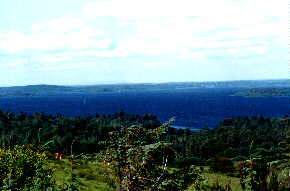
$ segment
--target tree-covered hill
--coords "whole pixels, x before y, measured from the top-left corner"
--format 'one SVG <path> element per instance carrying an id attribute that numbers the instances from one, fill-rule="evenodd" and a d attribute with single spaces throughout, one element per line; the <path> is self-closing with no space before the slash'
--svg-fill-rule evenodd
<path id="1" fill-rule="evenodd" d="M 85 94 L 89 94 L 108 93 L 108 92 L 115 93 L 133 91 L 133 92 L 148 91 L 153 91 L 168 90 L 172 91 L 180 89 L 187 89 L 210 88 L 269 88 L 274 88 L 289 87 L 289 83 L 288 80 L 264 80 L 248 81 L 235 81 L 203 82 L 183 82 L 161 83 L 144 83 L 136 84 L 132 83 L 124 84 L 102 84 L 98 85 L 76 86 L 67 86 L 45 85 L 32 85 L 24 86 L 4 87 L 0 87 L 0 97 L 21 97 L 42 96 L 65 95 Z"/>

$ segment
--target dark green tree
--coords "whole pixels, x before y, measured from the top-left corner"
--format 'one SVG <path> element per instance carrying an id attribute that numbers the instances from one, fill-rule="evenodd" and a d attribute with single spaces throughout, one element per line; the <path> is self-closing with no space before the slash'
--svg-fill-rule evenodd
<path id="1" fill-rule="evenodd" d="M 169 162 L 174 160 L 175 154 L 171 144 L 164 141 L 166 135 L 167 127 L 171 124 L 173 120 L 170 120 L 169 122 L 155 129 L 147 129 L 137 125 L 126 128 L 125 127 L 121 128 L 117 131 L 110 133 L 111 137 L 105 144 L 107 145 L 106 157 L 105 162 L 111 167 L 116 179 L 116 187 L 118 191 L 129 190 L 129 191 L 158 190 L 184 190 L 190 185 L 195 183 L 197 189 L 201 185 L 197 183 L 203 180 L 199 170 L 193 166 L 189 166 L 178 170 L 169 171 L 168 166 Z"/>

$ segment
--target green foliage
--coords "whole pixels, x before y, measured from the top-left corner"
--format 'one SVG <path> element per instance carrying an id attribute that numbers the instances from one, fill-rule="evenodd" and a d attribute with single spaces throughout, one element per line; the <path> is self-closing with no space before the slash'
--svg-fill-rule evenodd
<path id="1" fill-rule="evenodd" d="M 213 186 L 207 188 L 207 190 L 218 191 L 232 191 L 230 183 L 228 183 L 224 185 L 221 184 L 218 178 L 217 177 L 216 181 Z"/>
<path id="2" fill-rule="evenodd" d="M 240 185 L 240 179 L 236 177 L 232 177 L 224 174 L 222 173 L 216 173 L 208 172 L 204 175 L 206 180 L 201 186 L 203 191 L 241 191 L 242 189 Z M 195 191 L 194 189 L 190 189 L 190 191 Z"/>
<path id="3" fill-rule="evenodd" d="M 84 184 L 88 184 L 91 190 L 99 186 L 99 188 L 123 190 L 183 190 L 190 186 L 196 190 L 231 190 L 227 183 L 220 184 L 219 179 L 208 187 L 204 187 L 204 175 L 202 170 L 195 165 L 209 165 L 212 171 L 237 176 L 237 165 L 241 163 L 241 185 L 246 190 L 282 190 L 289 189 L 289 173 L 290 165 L 288 164 L 290 147 L 290 122 L 289 118 L 239 117 L 223 120 L 217 128 L 212 129 L 206 128 L 197 131 L 169 128 L 172 121 L 159 127 L 160 123 L 155 116 L 149 114 L 141 115 L 129 115 L 122 111 L 112 115 L 102 115 L 68 118 L 61 115 L 53 116 L 37 113 L 29 116 L 24 113 L 17 114 L 0 111 L 0 143 L 3 148 L 13 148 L 11 149 L 2 149 L 0 153 L 0 185 L 2 190 L 41 190 L 45 189 L 62 190 L 76 190 L 85 188 Z M 37 145 L 42 145 L 48 153 L 59 152 L 69 155 L 70 163 L 65 169 L 66 181 L 57 188 L 54 184 L 51 170 L 47 166 L 47 161 L 41 149 L 35 149 Z M 102 173 L 96 169 L 92 170 L 78 160 L 79 153 L 94 153 L 98 152 L 98 161 L 102 160 L 106 166 Z M 29 143 L 34 146 L 15 146 Z M 240 163 L 248 158 L 251 160 Z M 94 183 L 97 179 L 101 184 Z M 113 188 L 108 188 L 109 184 Z"/>
<path id="4" fill-rule="evenodd" d="M 78 182 L 78 189 L 82 191 L 111 191 L 115 190 L 108 185 L 113 185 L 114 181 L 112 176 L 111 171 L 108 166 L 101 162 L 96 161 L 95 155 L 91 155 L 86 159 L 82 158 L 82 159 L 79 158 L 74 161 L 75 164 L 73 169 L 74 173 L 78 179 L 77 184 Z M 72 182 L 70 165 L 71 167 L 71 161 L 68 159 L 64 159 L 62 160 L 54 160 L 50 161 L 50 167 L 55 169 L 54 174 L 53 174 L 56 180 L 56 185 L 65 185 L 63 184 L 70 185 Z M 67 185 L 63 187 L 68 187 Z"/>
<path id="5" fill-rule="evenodd" d="M 111 137 L 106 143 L 108 148 L 105 161 L 111 167 L 116 178 L 116 184 L 117 190 L 130 190 L 135 191 L 142 190 L 183 190 L 192 184 L 203 180 L 199 170 L 193 166 L 177 170 L 170 171 L 168 167 L 169 161 L 174 159 L 174 152 L 172 149 L 170 144 L 163 141 L 166 134 L 166 129 L 169 123 L 153 130 L 144 128 L 140 126 L 133 126 L 126 128 L 122 128 L 118 131 L 112 132 Z"/>
<path id="6" fill-rule="evenodd" d="M 208 162 L 211 169 L 215 172 L 231 173 L 235 171 L 235 169 L 234 164 L 230 158 L 220 157 L 215 157 L 211 159 Z"/>
<path id="7" fill-rule="evenodd" d="M 272 177 L 269 176 L 269 166 L 265 159 L 258 158 L 254 158 L 243 162 L 241 170 L 241 184 L 243 189 L 249 191 L 262 191 L 273 190 L 270 188 L 272 188 L 278 185 L 277 182 L 276 174 L 272 174 Z M 270 177 L 271 178 L 270 182 L 266 180 Z"/>
<path id="8" fill-rule="evenodd" d="M 156 117 L 150 114 L 138 115 L 128 114 L 123 111 L 110 115 L 100 115 L 81 117 L 68 118 L 61 115 L 60 114 L 56 116 L 46 115 L 42 113 L 36 113 L 32 115 L 28 115 L 24 113 L 17 114 L 10 112 L 4 112 L 0 110 L 0 145 L 4 147 L 12 147 L 16 145 L 31 144 L 36 146 L 41 145 L 45 145 L 46 149 L 47 150 L 53 153 L 58 152 L 67 154 L 70 153 L 70 146 L 73 140 L 75 140 L 74 147 L 74 153 L 93 153 L 104 148 L 100 147 L 99 142 L 104 141 L 109 137 L 108 133 L 121 126 L 139 125 L 140 124 L 146 126 L 146 128 L 151 129 L 158 127 L 160 123 Z"/>
<path id="9" fill-rule="evenodd" d="M 0 149 L 0 190 L 27 191 L 50 190 L 55 189 L 55 183 L 52 174 L 52 170 L 48 168 L 47 164 L 48 164 L 44 153 L 29 146 L 17 146 L 12 149 Z"/>
<path id="10" fill-rule="evenodd" d="M 290 131 L 289 127 L 290 123 L 290 119 L 286 117 L 284 118 L 245 117 L 237 117 L 235 118 L 222 120 L 218 127 L 211 129 L 205 128 L 198 131 L 192 131 L 179 129 L 169 128 L 169 132 L 167 136 L 167 141 L 171 142 L 174 149 L 177 153 L 176 155 L 178 160 L 185 160 L 193 157 L 197 157 L 203 161 L 216 157 L 235 158 L 235 160 L 239 159 L 249 158 L 249 153 L 250 145 L 252 145 L 251 152 L 254 157 L 261 157 L 269 161 L 285 159 L 289 158 L 285 153 L 289 153 L 290 135 Z"/>

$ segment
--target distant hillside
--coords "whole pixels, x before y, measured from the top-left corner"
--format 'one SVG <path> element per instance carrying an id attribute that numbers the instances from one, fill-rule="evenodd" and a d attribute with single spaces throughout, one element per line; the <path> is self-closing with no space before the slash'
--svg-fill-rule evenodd
<path id="1" fill-rule="evenodd" d="M 0 88 L 0 97 L 20 97 L 43 96 L 63 95 L 80 94 L 93 94 L 111 92 L 125 92 L 132 91 L 136 92 L 143 91 L 173 90 L 181 89 L 204 88 L 262 88 L 280 88 L 289 87 L 289 80 L 259 80 L 257 81 L 233 81 L 211 82 L 185 82 L 163 83 L 155 84 L 151 83 L 135 84 L 120 84 L 100 85 L 78 86 L 67 86 L 45 85 L 32 85 L 26 86 L 4 87 Z"/>
<path id="2" fill-rule="evenodd" d="M 4 87 L 0 88 L 0 96 L 4 97 L 17 96 L 24 97 L 22 96 L 28 97 L 33 96 L 50 95 L 67 94 L 80 93 L 78 90 L 72 87 L 67 86 L 63 86 L 45 85 L 31 85 L 27 86 L 22 86 L 8 87 Z"/>
<path id="3" fill-rule="evenodd" d="M 235 96 L 253 97 L 277 97 L 286 96 L 290 96 L 290 88 L 256 88 L 252 89 L 249 89 L 241 91 L 236 93 Z"/>

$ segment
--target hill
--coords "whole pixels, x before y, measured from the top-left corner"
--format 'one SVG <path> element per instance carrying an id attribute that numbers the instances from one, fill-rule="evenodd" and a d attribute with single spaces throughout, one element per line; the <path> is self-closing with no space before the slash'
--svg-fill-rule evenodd
<path id="1" fill-rule="evenodd" d="M 136 92 L 145 91 L 156 91 L 169 90 L 188 89 L 211 88 L 241 88 L 245 89 L 260 88 L 282 88 L 289 87 L 289 83 L 288 80 L 258 80 L 254 81 L 231 81 L 209 82 L 183 82 L 161 83 L 156 83 L 130 84 L 118 84 L 100 85 L 78 86 L 68 86 L 46 85 L 31 85 L 25 86 L 3 87 L 0 88 L 0 97 L 20 97 L 43 96 L 65 95 L 78 94 L 87 94 L 110 93 L 116 93 L 132 91 Z"/>

